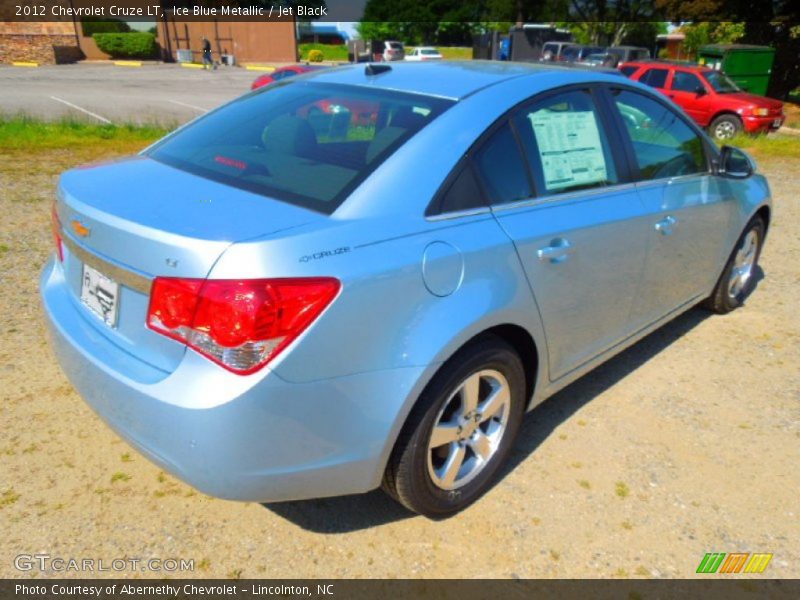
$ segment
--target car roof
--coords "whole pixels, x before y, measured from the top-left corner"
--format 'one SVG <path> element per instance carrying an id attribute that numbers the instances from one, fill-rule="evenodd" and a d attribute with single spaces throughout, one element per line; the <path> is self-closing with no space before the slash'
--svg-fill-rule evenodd
<path id="1" fill-rule="evenodd" d="M 572 71 L 577 69 L 547 64 L 474 60 L 470 61 L 445 61 L 421 63 L 401 62 L 379 65 L 384 71 L 376 75 L 367 74 L 364 63 L 319 71 L 305 76 L 307 80 L 312 80 L 324 83 L 336 83 L 421 94 L 459 100 L 490 86 L 522 76 L 549 77 L 559 72 Z M 592 70 L 586 69 L 587 81 L 598 75 Z"/>
<path id="2" fill-rule="evenodd" d="M 697 72 L 702 72 L 712 70 L 710 67 L 686 61 L 674 61 L 658 59 L 652 59 L 648 60 L 642 60 L 630 61 L 625 65 L 632 66 L 645 66 L 657 68 L 658 67 L 671 68 L 669 67 L 684 69 Z"/>

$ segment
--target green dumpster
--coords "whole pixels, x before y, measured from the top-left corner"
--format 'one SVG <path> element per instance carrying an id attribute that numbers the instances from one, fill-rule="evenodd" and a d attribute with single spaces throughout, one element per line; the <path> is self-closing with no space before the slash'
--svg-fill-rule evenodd
<path id="1" fill-rule="evenodd" d="M 751 93 L 766 96 L 776 51 L 772 47 L 738 44 L 719 44 L 717 45 L 708 45 L 701 48 L 698 54 L 698 63 L 724 72 L 742 89 Z"/>

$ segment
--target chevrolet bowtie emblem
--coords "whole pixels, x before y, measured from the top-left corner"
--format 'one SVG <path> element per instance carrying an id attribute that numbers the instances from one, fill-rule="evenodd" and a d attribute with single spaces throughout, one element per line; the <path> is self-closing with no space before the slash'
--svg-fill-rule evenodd
<path id="1" fill-rule="evenodd" d="M 86 238 L 90 234 L 91 230 L 78 220 L 74 218 L 71 223 L 73 230 L 78 236 Z"/>

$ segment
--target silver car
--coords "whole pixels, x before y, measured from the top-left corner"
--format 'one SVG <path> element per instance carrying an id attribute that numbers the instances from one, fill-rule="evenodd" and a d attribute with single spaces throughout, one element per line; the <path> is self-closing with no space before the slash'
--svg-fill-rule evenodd
<path id="1" fill-rule="evenodd" d="M 41 293 L 55 352 L 70 381 L 101 418 L 149 459 L 208 494 L 246 501 L 277 501 L 365 492 L 380 486 L 413 511 L 440 518 L 463 509 L 486 491 L 512 447 L 524 414 L 574 380 L 699 302 L 721 314 L 742 306 L 758 279 L 757 261 L 771 220 L 770 188 L 746 154 L 717 146 L 669 100 L 644 85 L 603 73 L 515 63 L 447 62 L 368 65 L 316 71 L 261 88 L 204 116 L 129 159 L 64 172 L 53 209 L 54 254 L 41 273 Z"/>

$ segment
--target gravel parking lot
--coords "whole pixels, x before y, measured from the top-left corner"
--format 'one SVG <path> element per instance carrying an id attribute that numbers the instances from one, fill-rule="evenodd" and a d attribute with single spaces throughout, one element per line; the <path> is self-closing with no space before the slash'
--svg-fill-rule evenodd
<path id="1" fill-rule="evenodd" d="M 793 225 L 800 220 L 796 176 L 800 159 L 761 159 L 772 185 L 776 204 L 774 221 L 762 259 L 763 277 L 746 307 L 722 318 L 694 309 L 579 381 L 528 415 L 509 467 L 495 488 L 467 511 L 440 523 L 407 513 L 378 491 L 361 496 L 269 505 L 233 503 L 206 497 L 163 473 L 117 438 L 82 402 L 61 373 L 46 342 L 37 289 L 38 272 L 51 251 L 49 212 L 57 172 L 91 157 L 85 149 L 50 150 L 37 156 L 34 170 L 28 153 L 0 149 L 0 512 L 0 577 L 79 576 L 78 572 L 18 571 L 13 562 L 19 554 L 47 553 L 52 557 L 102 559 L 108 566 L 114 558 L 193 559 L 194 572 L 126 571 L 94 573 L 99 576 L 312 577 L 692 577 L 705 552 L 769 552 L 775 555 L 763 576 L 800 578 L 800 473 L 800 313 L 796 294 L 800 283 L 800 240 Z"/>
<path id="2" fill-rule="evenodd" d="M 121 67 L 108 63 L 94 64 L 90 63 L 32 68 L 0 67 L 0 112 L 9 115 L 24 114 L 47 119 L 70 117 L 92 122 L 181 124 L 248 91 L 252 81 L 262 73 L 241 68 L 220 68 L 214 71 L 182 67 L 176 64 L 146 64 L 141 67 Z"/>

